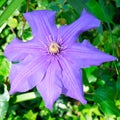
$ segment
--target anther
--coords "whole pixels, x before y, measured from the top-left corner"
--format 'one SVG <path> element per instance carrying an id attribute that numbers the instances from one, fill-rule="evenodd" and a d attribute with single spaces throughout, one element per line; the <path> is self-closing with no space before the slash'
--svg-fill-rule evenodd
<path id="1" fill-rule="evenodd" d="M 60 48 L 60 46 L 55 42 L 51 42 L 49 46 L 49 52 L 53 54 L 57 54 L 59 52 Z"/>

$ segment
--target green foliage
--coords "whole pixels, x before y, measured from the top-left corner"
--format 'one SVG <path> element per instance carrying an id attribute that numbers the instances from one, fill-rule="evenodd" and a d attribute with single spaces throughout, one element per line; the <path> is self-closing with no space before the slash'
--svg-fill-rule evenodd
<path id="1" fill-rule="evenodd" d="M 120 0 L 59 0 L 30 0 L 26 1 L 22 0 L 1 0 L 0 3 L 0 64 L 0 120 L 3 120 L 5 117 L 5 120 L 40 120 L 38 119 L 47 120 L 120 120 L 120 61 L 119 63 L 120 55 L 120 25 L 119 14 Z M 52 111 L 49 111 L 45 106 L 44 102 L 39 94 L 35 88 L 25 93 L 19 93 L 9 96 L 7 89 L 9 90 L 10 84 L 8 77 L 10 69 L 10 64 L 3 54 L 5 48 L 16 35 L 24 41 L 29 40 L 33 37 L 31 33 L 31 30 L 28 24 L 23 17 L 23 13 L 27 11 L 39 10 L 44 9 L 48 9 L 57 11 L 57 15 L 56 22 L 57 26 L 66 25 L 64 24 L 69 24 L 78 18 L 81 12 L 84 7 L 86 9 L 95 16 L 101 20 L 101 26 L 96 30 L 91 30 L 82 34 L 79 39 L 80 42 L 84 39 L 88 39 L 95 46 L 109 54 L 112 54 L 118 58 L 118 61 L 109 63 L 105 63 L 98 67 L 92 67 L 83 69 L 83 81 L 84 85 L 85 97 L 88 101 L 87 105 L 83 105 L 79 102 L 66 96 L 62 95 L 60 97 L 56 102 Z"/>
<path id="2" fill-rule="evenodd" d="M 87 78 L 89 82 L 89 83 L 94 82 L 96 82 L 97 78 L 97 76 L 96 76 L 98 73 L 98 67 L 92 67 L 90 68 L 86 68 L 85 70 Z"/>
<path id="3" fill-rule="evenodd" d="M 0 55 L 0 76 L 6 77 L 7 75 L 8 77 L 10 67 L 8 66 L 10 66 L 8 60 L 2 55 Z M 1 80 L 0 79 L 0 81 L 1 81 Z"/>
<path id="4" fill-rule="evenodd" d="M 0 18 L 0 27 L 13 13 L 20 5 L 24 0 L 19 0 L 15 1 L 17 0 L 12 0 L 8 7 L 7 7 L 1 15 Z"/>
<path id="5" fill-rule="evenodd" d="M 101 6 L 96 0 L 88 0 L 90 1 L 86 3 L 88 4 L 86 4 L 88 8 L 94 15 L 100 19 L 100 20 L 105 21 L 105 17 Z"/>
<path id="6" fill-rule="evenodd" d="M 74 9 L 80 14 L 83 8 L 86 8 L 85 3 L 89 0 L 74 0 L 74 3 L 73 0 L 68 0 L 68 1 L 71 5 L 71 7 L 72 5 Z"/>
<path id="7" fill-rule="evenodd" d="M 120 116 L 120 112 L 115 105 L 114 101 L 115 95 L 115 89 L 108 86 L 103 86 L 105 87 L 101 87 L 96 90 L 95 93 L 94 98 L 95 96 L 95 101 L 99 104 L 104 114 L 105 113 L 107 115 L 111 115 L 112 114 L 113 115 Z"/>
<path id="8" fill-rule="evenodd" d="M 0 90 L 1 92 L 3 88 L 3 93 L 1 94 L 0 92 L 0 120 L 3 120 L 4 119 L 7 112 L 8 107 L 9 103 L 8 105 L 9 97 L 9 93 L 8 93 L 6 85 L 0 84 Z"/>
<path id="9" fill-rule="evenodd" d="M 17 19 L 13 18 L 9 18 L 7 24 L 12 28 L 16 28 L 18 24 L 18 23 Z"/>
<path id="10" fill-rule="evenodd" d="M 26 93 L 19 95 L 17 95 L 15 99 L 15 103 L 16 103 L 29 100 L 34 99 L 38 97 L 40 97 L 39 93 L 35 92 L 28 92 L 30 93 Z M 14 100 L 13 101 L 14 103 Z"/>
<path id="11" fill-rule="evenodd" d="M 7 0 L 1 0 L 0 3 L 0 8 L 4 5 Z"/>
<path id="12" fill-rule="evenodd" d="M 119 7 L 120 7 L 120 0 L 116 0 L 116 6 Z"/>

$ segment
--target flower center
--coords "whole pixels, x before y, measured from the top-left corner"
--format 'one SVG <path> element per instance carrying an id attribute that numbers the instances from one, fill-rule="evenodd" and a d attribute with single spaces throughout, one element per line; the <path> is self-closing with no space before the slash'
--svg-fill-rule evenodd
<path id="1" fill-rule="evenodd" d="M 60 48 L 60 46 L 55 42 L 51 42 L 49 46 L 49 52 L 53 54 L 55 54 L 59 52 Z"/>

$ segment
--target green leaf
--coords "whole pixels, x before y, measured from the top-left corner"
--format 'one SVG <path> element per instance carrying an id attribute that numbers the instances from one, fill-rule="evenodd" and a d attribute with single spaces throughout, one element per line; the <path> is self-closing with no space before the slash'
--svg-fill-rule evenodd
<path id="1" fill-rule="evenodd" d="M 120 0 L 116 0 L 116 6 L 119 7 L 120 7 Z"/>
<path id="2" fill-rule="evenodd" d="M 74 0 L 74 3 L 73 0 L 68 0 L 68 2 L 76 11 L 76 12 L 80 14 L 83 8 L 86 8 L 85 3 L 89 0 Z"/>
<path id="3" fill-rule="evenodd" d="M 0 0 L 0 8 L 4 5 L 7 0 Z"/>
<path id="4" fill-rule="evenodd" d="M 86 4 L 87 7 L 89 11 L 93 14 L 98 18 L 103 21 L 105 21 L 105 19 L 103 11 L 99 3 L 95 0 L 89 0 Z"/>
<path id="5" fill-rule="evenodd" d="M 12 0 L 10 4 L 9 3 L 9 7 L 8 5 L 7 7 L 1 15 L 0 18 L 0 27 L 7 19 L 8 21 L 8 19 L 13 13 L 20 5 L 24 0 Z"/>
<path id="6" fill-rule="evenodd" d="M 8 61 L 4 56 L 0 55 L 0 75 L 3 76 L 8 76 L 9 72 L 10 65 Z"/>
<path id="7" fill-rule="evenodd" d="M 113 18 L 114 12 L 113 12 L 113 7 L 112 6 L 110 10 L 108 9 L 108 11 L 105 6 L 105 1 L 102 0 L 99 0 L 100 5 L 102 6 L 103 12 L 105 17 L 105 20 L 108 26 L 108 28 L 110 33 L 110 37 L 112 41 L 112 55 L 115 55 L 115 50 L 114 50 L 114 39 L 113 40 L 112 29 L 110 24 L 110 22 L 113 23 L 112 18 Z M 116 69 L 116 66 L 114 62 L 114 65 Z M 111 12 L 111 9 L 112 9 L 112 12 Z M 113 13 L 112 12 L 113 12 Z"/>
<path id="8" fill-rule="evenodd" d="M 28 29 L 24 29 L 24 31 L 22 37 L 23 42 L 24 41 L 31 40 L 33 37 L 31 31 Z"/>
<path id="9" fill-rule="evenodd" d="M 82 78 L 84 85 L 89 86 L 89 82 L 86 74 L 86 72 L 83 68 L 82 73 Z"/>
<path id="10" fill-rule="evenodd" d="M 24 114 L 23 118 L 24 118 L 28 120 L 36 120 L 37 114 L 39 113 L 35 113 L 31 110 L 30 110 L 25 114 Z"/>
<path id="11" fill-rule="evenodd" d="M 2 94 L 0 94 L 0 120 L 3 120 L 4 119 L 8 108 L 9 94 L 7 90 L 7 88 L 4 84 L 4 93 Z"/>
<path id="12" fill-rule="evenodd" d="M 13 28 L 13 29 L 17 27 L 18 23 L 17 19 L 15 18 L 10 17 L 8 20 L 7 24 L 12 28 Z"/>
<path id="13" fill-rule="evenodd" d="M 120 76 L 119 74 L 118 79 L 116 83 L 117 95 L 120 99 L 120 94 L 119 96 L 120 92 Z"/>
<path id="14" fill-rule="evenodd" d="M 97 80 L 97 76 L 96 76 L 98 73 L 98 67 L 93 67 L 95 66 L 88 68 L 84 69 L 84 70 L 86 74 L 87 80 L 88 78 L 89 83 L 94 82 Z"/>
<path id="15" fill-rule="evenodd" d="M 104 114 L 109 115 L 113 115 L 120 116 L 120 112 L 115 105 L 114 98 L 115 89 L 111 87 L 107 86 L 103 86 L 105 87 L 101 87 L 96 90 L 95 93 L 94 97 L 95 101 L 99 104 L 101 108 L 104 113 Z"/>
<path id="16" fill-rule="evenodd" d="M 106 5 L 105 2 L 106 1 L 100 0 L 99 1 L 99 3 L 102 9 L 104 16 L 104 22 L 110 23 L 111 22 L 112 23 L 114 21 L 112 21 L 114 14 L 114 8 L 112 4 L 110 4 Z"/>
<path id="17" fill-rule="evenodd" d="M 38 92 L 31 92 L 22 94 L 16 96 L 15 100 L 15 102 L 13 98 L 13 101 L 15 103 L 21 102 L 34 99 L 41 96 L 40 95 Z"/>

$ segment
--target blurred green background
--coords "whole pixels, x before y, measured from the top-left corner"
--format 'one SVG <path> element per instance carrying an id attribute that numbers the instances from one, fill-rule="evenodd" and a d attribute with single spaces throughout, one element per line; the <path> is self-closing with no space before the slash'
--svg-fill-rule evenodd
<path id="1" fill-rule="evenodd" d="M 120 120 L 120 61 L 119 63 L 120 57 L 120 0 L 0 0 L 0 120 L 41 120 L 39 119 L 46 120 Z M 80 43 L 84 39 L 88 39 L 92 44 L 101 50 L 118 58 L 118 61 L 113 62 L 105 63 L 98 67 L 93 67 L 95 66 L 89 68 L 83 69 L 83 81 L 84 85 L 85 97 L 88 102 L 86 105 L 82 105 L 80 102 L 68 97 L 61 95 L 54 105 L 52 112 L 45 107 L 44 102 L 39 94 L 35 88 L 25 93 L 19 93 L 9 96 L 8 92 L 10 88 L 9 77 L 8 79 L 10 68 L 10 64 L 4 56 L 4 50 L 6 46 L 10 43 L 15 36 L 23 40 L 28 40 L 32 38 L 31 30 L 28 24 L 23 17 L 23 13 L 35 10 L 39 10 L 46 9 L 54 10 L 57 12 L 56 19 L 56 23 L 58 27 L 65 24 L 69 24 L 73 22 L 80 16 L 81 12 L 84 8 L 99 19 L 101 20 L 101 25 L 96 31 L 95 29 L 82 33 L 79 38 Z"/>

